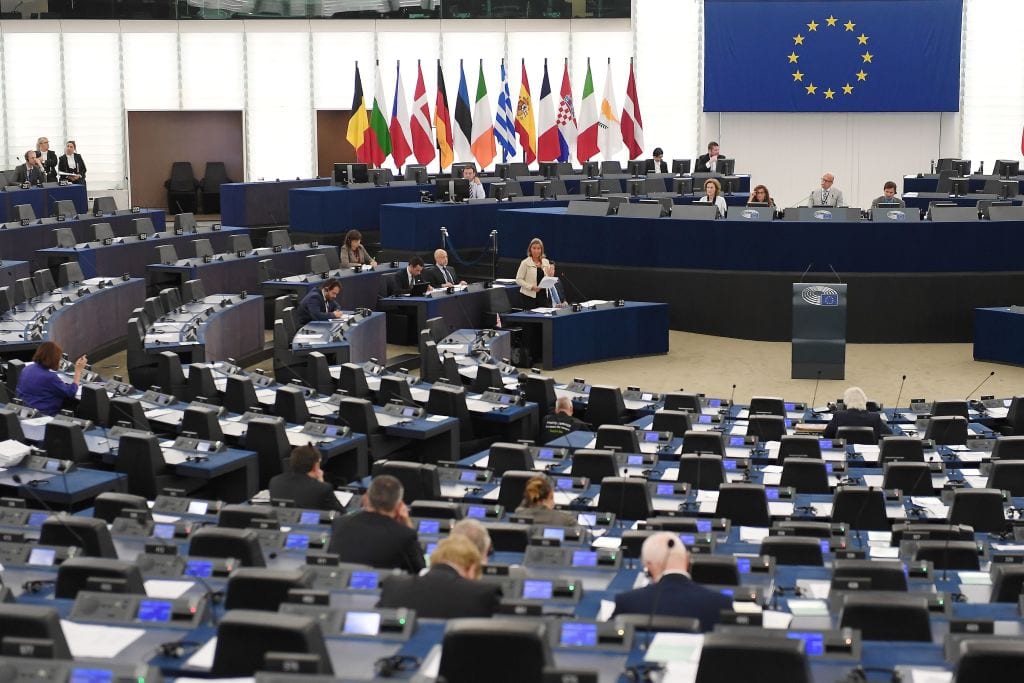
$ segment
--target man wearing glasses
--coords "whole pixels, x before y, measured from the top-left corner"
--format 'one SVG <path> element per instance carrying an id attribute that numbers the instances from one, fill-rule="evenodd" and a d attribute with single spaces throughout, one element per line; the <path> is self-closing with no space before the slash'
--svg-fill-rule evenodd
<path id="1" fill-rule="evenodd" d="M 820 189 L 811 190 L 809 198 L 809 206 L 842 207 L 846 207 L 842 191 L 833 187 L 834 177 L 831 173 L 826 173 L 822 175 Z"/>

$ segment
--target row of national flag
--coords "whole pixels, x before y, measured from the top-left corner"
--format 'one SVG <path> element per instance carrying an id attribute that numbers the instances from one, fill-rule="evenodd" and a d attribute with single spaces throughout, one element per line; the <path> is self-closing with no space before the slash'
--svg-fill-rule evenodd
<path id="1" fill-rule="evenodd" d="M 456 161 L 475 161 L 481 169 L 490 166 L 500 154 L 502 162 L 515 159 L 520 149 L 526 163 L 576 160 L 582 163 L 601 155 L 607 160 L 625 147 L 631 160 L 644 154 L 643 126 L 632 61 L 622 110 L 616 105 L 610 59 L 603 96 L 598 100 L 588 59 L 578 119 L 566 61 L 557 98 L 551 89 L 546 59 L 539 100 L 535 105 L 523 60 L 518 98 L 512 101 L 505 62 L 501 63 L 497 113 L 492 115 L 482 60 L 472 97 L 461 60 L 460 78 L 452 115 L 439 59 L 437 66 L 437 89 L 432 113 L 421 66 L 417 62 L 417 76 L 411 111 L 408 107 L 399 62 L 396 68 L 396 84 L 389 117 L 378 64 L 371 101 L 365 100 L 358 63 L 355 68 L 354 99 L 346 136 L 360 162 L 380 167 L 389 156 L 399 170 L 412 158 L 424 165 L 438 158 L 442 170 Z"/>

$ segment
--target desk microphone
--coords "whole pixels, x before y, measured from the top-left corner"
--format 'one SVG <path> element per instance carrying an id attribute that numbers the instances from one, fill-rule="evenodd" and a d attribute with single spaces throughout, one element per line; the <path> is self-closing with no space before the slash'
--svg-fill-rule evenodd
<path id="1" fill-rule="evenodd" d="M 893 418 L 895 422 L 897 416 L 899 408 L 899 403 L 902 393 L 907 376 L 905 373 L 902 377 L 900 386 L 895 404 L 893 406 Z"/>
<path id="2" fill-rule="evenodd" d="M 990 378 L 996 374 L 994 370 L 993 370 L 970 392 L 968 394 L 965 398 L 965 401 L 969 399 L 971 395 L 978 391 Z"/>
<path id="3" fill-rule="evenodd" d="M 79 543 L 78 547 L 83 550 L 87 547 L 81 536 L 68 524 L 61 514 L 57 512 L 43 499 L 35 492 L 33 487 L 38 486 L 40 481 L 45 484 L 47 480 L 34 480 L 24 481 L 20 474 L 17 473 L 12 476 L 12 480 L 19 485 L 20 489 L 27 493 L 58 521 L 58 523 Z"/>
<path id="4" fill-rule="evenodd" d="M 566 277 L 563 270 L 558 276 L 560 279 L 565 280 L 566 283 L 572 287 L 572 288 L 580 298 L 579 301 L 588 301 L 589 299 L 585 297 L 576 285 L 570 280 Z"/>
<path id="5" fill-rule="evenodd" d="M 814 387 L 814 391 L 812 396 L 812 400 L 809 407 L 812 417 L 817 417 L 818 415 L 814 408 L 815 403 L 816 399 L 816 395 L 818 388 L 821 376 L 821 369 L 817 369 L 816 378 Z"/>
<path id="6" fill-rule="evenodd" d="M 735 391 L 737 386 L 734 382 L 734 384 L 732 384 L 732 390 L 730 396 L 728 400 L 728 406 L 731 407 L 734 405 L 733 398 L 734 400 Z"/>

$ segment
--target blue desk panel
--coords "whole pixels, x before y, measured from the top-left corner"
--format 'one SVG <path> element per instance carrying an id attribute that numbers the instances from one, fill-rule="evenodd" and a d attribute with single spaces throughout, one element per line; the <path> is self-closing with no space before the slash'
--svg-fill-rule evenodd
<path id="1" fill-rule="evenodd" d="M 54 214 L 55 202 L 59 200 L 73 200 L 77 213 L 84 214 L 89 210 L 86 185 L 79 185 L 34 187 L 29 189 L 11 188 L 0 191 L 0 223 L 15 219 L 14 206 L 28 204 L 32 206 L 35 214 L 38 218 L 48 217 Z"/>
<path id="2" fill-rule="evenodd" d="M 289 217 L 289 190 L 299 188 L 328 186 L 331 181 L 327 178 L 313 178 L 309 179 L 283 180 L 263 182 L 231 183 L 223 184 L 220 189 L 221 203 L 221 216 L 224 224 L 246 227 L 287 224 Z"/>
<path id="3" fill-rule="evenodd" d="M 936 192 L 938 184 L 938 174 L 925 174 L 920 177 L 909 175 L 903 177 L 903 193 L 912 192 Z M 981 178 L 971 177 L 968 188 L 969 192 L 979 192 L 984 189 L 985 179 Z M 1020 191 L 1024 194 L 1024 179 L 1017 175 Z"/>
<path id="4" fill-rule="evenodd" d="M 1024 365 L 1024 312 L 1014 311 L 1007 307 L 975 309 L 974 326 L 974 344 L 973 351 L 974 359 Z"/>
<path id="5" fill-rule="evenodd" d="M 402 186 L 348 188 L 344 187 L 319 187 L 289 190 L 290 226 L 291 231 L 322 234 L 331 233 L 342 237 L 349 229 L 378 230 L 380 223 L 380 207 L 384 204 L 411 202 L 418 200 L 421 191 L 428 190 L 433 191 L 433 185 L 408 185 Z"/>

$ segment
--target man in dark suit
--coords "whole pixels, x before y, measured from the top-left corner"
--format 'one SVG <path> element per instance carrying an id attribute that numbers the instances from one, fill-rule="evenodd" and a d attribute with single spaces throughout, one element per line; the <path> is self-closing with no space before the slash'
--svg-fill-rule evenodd
<path id="1" fill-rule="evenodd" d="M 40 137 L 37 141 L 37 146 L 36 155 L 40 158 L 46 174 L 46 182 L 57 182 L 57 173 L 58 159 L 56 154 L 53 150 L 49 149 L 49 142 L 47 137 Z"/>
<path id="2" fill-rule="evenodd" d="M 615 609 L 613 616 L 620 614 L 652 614 L 696 618 L 700 620 L 702 631 L 711 631 L 718 620 L 720 611 L 732 609 L 732 600 L 727 596 L 694 583 L 689 575 L 690 557 L 688 550 L 676 534 L 669 532 L 658 532 L 648 537 L 642 545 L 641 556 L 645 570 L 651 578 L 651 583 L 645 587 L 621 593 L 615 596 Z"/>
<path id="3" fill-rule="evenodd" d="M 297 446 L 291 453 L 289 459 L 290 471 L 277 474 L 270 480 L 268 488 L 272 499 L 292 500 L 296 507 L 302 508 L 345 511 L 335 495 L 332 486 L 324 482 L 324 474 L 321 468 L 321 455 L 313 446 Z"/>
<path id="4" fill-rule="evenodd" d="M 563 396 L 556 400 L 554 412 L 548 415 L 543 419 L 542 430 L 542 443 L 546 443 L 575 431 L 587 431 L 592 429 L 590 425 L 583 421 L 573 417 L 573 405 L 571 399 Z"/>
<path id="5" fill-rule="evenodd" d="M 385 296 L 395 296 L 409 293 L 414 285 L 422 282 L 421 278 L 424 268 L 424 260 L 418 256 L 411 256 L 408 262 L 407 268 L 400 271 L 386 279 Z"/>
<path id="6" fill-rule="evenodd" d="M 34 150 L 28 150 L 24 156 L 26 163 L 16 167 L 15 182 L 19 184 L 27 182 L 33 185 L 44 182 L 46 178 L 45 170 Z"/>
<path id="7" fill-rule="evenodd" d="M 331 278 L 322 282 L 320 286 L 308 292 L 300 302 L 295 314 L 297 327 L 301 327 L 307 323 L 314 320 L 322 321 L 342 317 L 342 309 L 336 300 L 341 290 L 341 284 L 337 279 Z"/>
<path id="8" fill-rule="evenodd" d="M 708 144 L 708 153 L 698 157 L 696 165 L 695 172 L 701 172 L 705 173 L 716 172 L 716 166 L 718 161 L 727 158 L 723 155 L 720 155 L 720 145 L 713 141 Z"/>
<path id="9" fill-rule="evenodd" d="M 380 568 L 396 568 L 415 574 L 426 567 L 417 534 L 412 525 L 407 508 L 403 500 L 404 490 L 398 479 L 389 475 L 381 475 L 374 478 L 362 501 L 363 511 L 341 517 L 334 521 L 328 552 L 337 553 L 341 561 L 368 565 Z"/>
<path id="10" fill-rule="evenodd" d="M 440 288 L 458 284 L 462 285 L 466 284 L 465 281 L 459 281 L 455 270 L 449 266 L 449 261 L 447 252 L 443 249 L 437 249 L 434 253 L 434 266 L 424 272 L 424 277 L 432 287 Z"/>
<path id="11" fill-rule="evenodd" d="M 832 418 L 822 433 L 822 438 L 836 438 L 839 427 L 871 427 L 874 433 L 875 441 L 880 440 L 883 436 L 892 434 L 891 428 L 883 421 L 880 413 L 867 410 L 867 396 L 860 387 L 850 387 L 844 392 L 843 399 L 845 409 L 836 411 Z"/>
<path id="12" fill-rule="evenodd" d="M 646 161 L 646 173 L 668 173 L 668 165 L 663 159 L 663 149 L 657 146 L 653 151 L 653 158 Z"/>
<path id="13" fill-rule="evenodd" d="M 461 535 L 453 535 L 440 541 L 430 558 L 430 570 L 422 576 L 392 576 L 383 580 L 381 598 L 376 607 L 392 608 L 403 607 L 413 609 L 419 618 L 444 619 L 478 617 L 485 618 L 490 617 L 497 611 L 501 595 L 501 587 L 496 584 L 480 582 L 482 558 L 478 549 L 469 539 Z"/>

